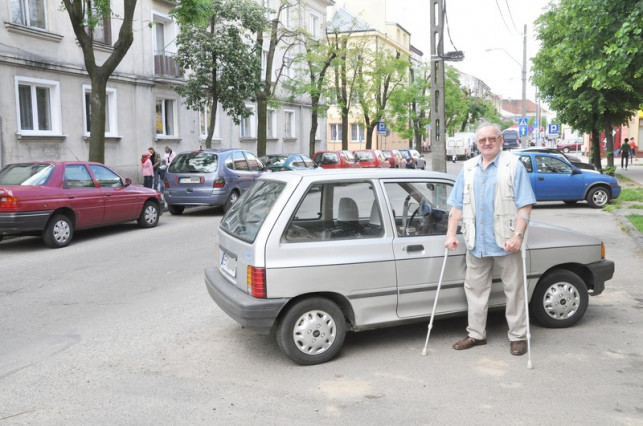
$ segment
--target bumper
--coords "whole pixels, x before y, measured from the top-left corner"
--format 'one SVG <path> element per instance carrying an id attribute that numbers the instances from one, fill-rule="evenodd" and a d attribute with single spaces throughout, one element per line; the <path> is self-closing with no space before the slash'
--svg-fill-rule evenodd
<path id="1" fill-rule="evenodd" d="M 0 235 L 12 235 L 43 230 L 52 212 L 50 211 L 34 211 L 30 212 L 20 212 L 0 213 Z"/>
<path id="2" fill-rule="evenodd" d="M 594 296 L 601 294 L 605 288 L 605 281 L 606 281 L 612 278 L 615 270 L 615 266 L 614 262 L 606 259 L 602 260 L 602 261 L 586 265 L 590 272 L 591 276 L 591 281 L 593 284 L 593 288 L 590 294 Z"/>
<path id="3" fill-rule="evenodd" d="M 288 298 L 270 299 L 259 299 L 251 296 L 241 291 L 227 281 L 216 267 L 205 268 L 205 282 L 210 296 L 223 311 L 242 326 L 259 334 L 269 334 L 280 312 L 289 300 Z"/>
<path id="4" fill-rule="evenodd" d="M 165 200 L 167 203 L 175 205 L 194 206 L 200 206 L 204 205 L 211 206 L 221 206 L 225 204 L 228 194 L 213 194 L 209 192 L 205 193 L 194 193 L 191 195 L 183 194 L 175 192 L 166 189 L 164 194 Z"/>

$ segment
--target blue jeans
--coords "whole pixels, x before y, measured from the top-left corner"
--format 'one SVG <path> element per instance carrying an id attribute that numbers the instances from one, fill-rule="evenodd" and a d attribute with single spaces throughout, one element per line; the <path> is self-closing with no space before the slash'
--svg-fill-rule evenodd
<path id="1" fill-rule="evenodd" d="M 153 186 L 153 176 L 144 176 L 143 179 L 143 185 L 148 188 L 152 188 Z"/>

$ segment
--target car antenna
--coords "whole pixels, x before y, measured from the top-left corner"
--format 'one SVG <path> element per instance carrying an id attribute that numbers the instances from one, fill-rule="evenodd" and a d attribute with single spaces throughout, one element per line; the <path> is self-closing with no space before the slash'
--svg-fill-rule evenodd
<path id="1" fill-rule="evenodd" d="M 75 159 L 78 161 L 82 161 L 80 160 L 79 159 L 69 147 L 67 147 L 67 148 Z"/>

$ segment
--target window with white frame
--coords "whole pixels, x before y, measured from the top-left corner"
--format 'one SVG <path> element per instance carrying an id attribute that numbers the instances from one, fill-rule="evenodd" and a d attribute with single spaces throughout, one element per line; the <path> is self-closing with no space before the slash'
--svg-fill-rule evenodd
<path id="1" fill-rule="evenodd" d="M 176 135 L 176 101 L 171 99 L 156 98 L 156 134 L 159 136 L 172 136 Z"/>
<path id="2" fill-rule="evenodd" d="M 246 106 L 250 111 L 250 115 L 247 117 L 240 117 L 240 138 L 251 138 L 255 137 L 254 121 L 255 110 L 254 106 Z"/>
<path id="3" fill-rule="evenodd" d="M 268 109 L 266 117 L 266 134 L 267 138 L 276 138 L 277 134 L 276 129 L 277 129 L 276 120 L 277 116 L 276 111 L 272 109 Z"/>
<path id="4" fill-rule="evenodd" d="M 117 115 L 117 90 L 112 88 L 106 88 L 105 113 L 105 136 L 110 137 L 114 137 L 118 136 Z M 91 86 L 87 85 L 82 85 L 84 113 L 83 115 L 84 123 L 84 132 L 87 136 L 91 131 Z"/>
<path id="5" fill-rule="evenodd" d="M 9 4 L 10 10 L 10 15 L 11 23 L 43 29 L 46 29 L 46 0 L 10 0 Z"/>
<path id="6" fill-rule="evenodd" d="M 292 56 L 288 55 L 284 55 L 283 59 L 284 63 L 284 69 L 285 67 L 284 73 L 288 78 L 293 79 L 296 77 L 296 72 L 294 59 Z"/>
<path id="7" fill-rule="evenodd" d="M 313 39 L 318 39 L 320 34 L 321 30 L 320 26 L 321 18 L 320 16 L 314 13 L 311 13 L 309 17 L 309 26 L 308 30 Z"/>
<path id="8" fill-rule="evenodd" d="M 267 65 L 268 57 L 268 51 L 264 49 L 263 51 L 262 49 L 261 64 L 261 79 L 264 80 L 265 78 Z"/>
<path id="9" fill-rule="evenodd" d="M 295 129 L 296 127 L 295 112 L 294 110 L 284 110 L 284 138 L 296 138 Z"/>
<path id="10" fill-rule="evenodd" d="M 177 28 L 175 23 L 169 16 L 157 13 L 154 13 L 153 18 L 153 43 L 154 55 L 159 55 L 172 56 L 176 51 L 176 47 L 175 42 L 177 34 Z"/>
<path id="11" fill-rule="evenodd" d="M 90 36 L 93 42 L 104 43 L 102 44 L 111 45 L 111 19 L 108 15 L 107 17 L 99 17 L 93 28 L 86 25 L 85 29 L 86 33 Z M 91 8 L 88 8 L 85 13 L 85 19 L 88 21 L 92 19 L 96 19 L 91 15 L 96 12 Z"/>
<path id="12" fill-rule="evenodd" d="M 362 124 L 355 123 L 351 123 L 351 141 L 356 142 L 363 142 L 364 140 L 364 128 Z"/>
<path id="13" fill-rule="evenodd" d="M 44 135 L 61 134 L 60 113 L 60 87 L 59 82 L 23 77 L 16 77 L 16 99 L 18 122 L 18 127 L 21 134 Z"/>
<path id="14" fill-rule="evenodd" d="M 207 138 L 209 128 L 211 120 L 212 108 L 213 106 L 209 105 L 205 108 L 200 111 L 200 135 L 202 139 Z M 220 117 L 219 110 L 217 110 L 214 127 L 213 138 L 220 139 Z"/>
<path id="15" fill-rule="evenodd" d="M 342 140 L 342 124 L 340 123 L 331 123 L 330 126 L 330 131 L 331 141 L 337 142 Z"/>

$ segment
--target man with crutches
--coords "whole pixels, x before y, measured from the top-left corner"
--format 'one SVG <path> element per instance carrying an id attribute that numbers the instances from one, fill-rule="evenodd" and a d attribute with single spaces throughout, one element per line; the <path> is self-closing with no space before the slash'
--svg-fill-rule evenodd
<path id="1" fill-rule="evenodd" d="M 448 200 L 451 207 L 445 244 L 445 249 L 454 250 L 458 245 L 457 230 L 461 220 L 464 239 L 467 247 L 464 289 L 468 304 L 468 317 L 467 336 L 453 345 L 453 349 L 462 350 L 486 344 L 486 321 L 494 266 L 500 274 L 506 298 L 506 318 L 509 328 L 510 354 L 523 355 L 528 350 L 527 333 L 526 295 L 523 289 L 524 273 L 521 249 L 528 224 L 532 206 L 536 201 L 526 170 L 516 155 L 501 151 L 503 142 L 500 128 L 491 124 L 483 124 L 477 132 L 477 145 L 481 154 L 465 162 Z"/>

